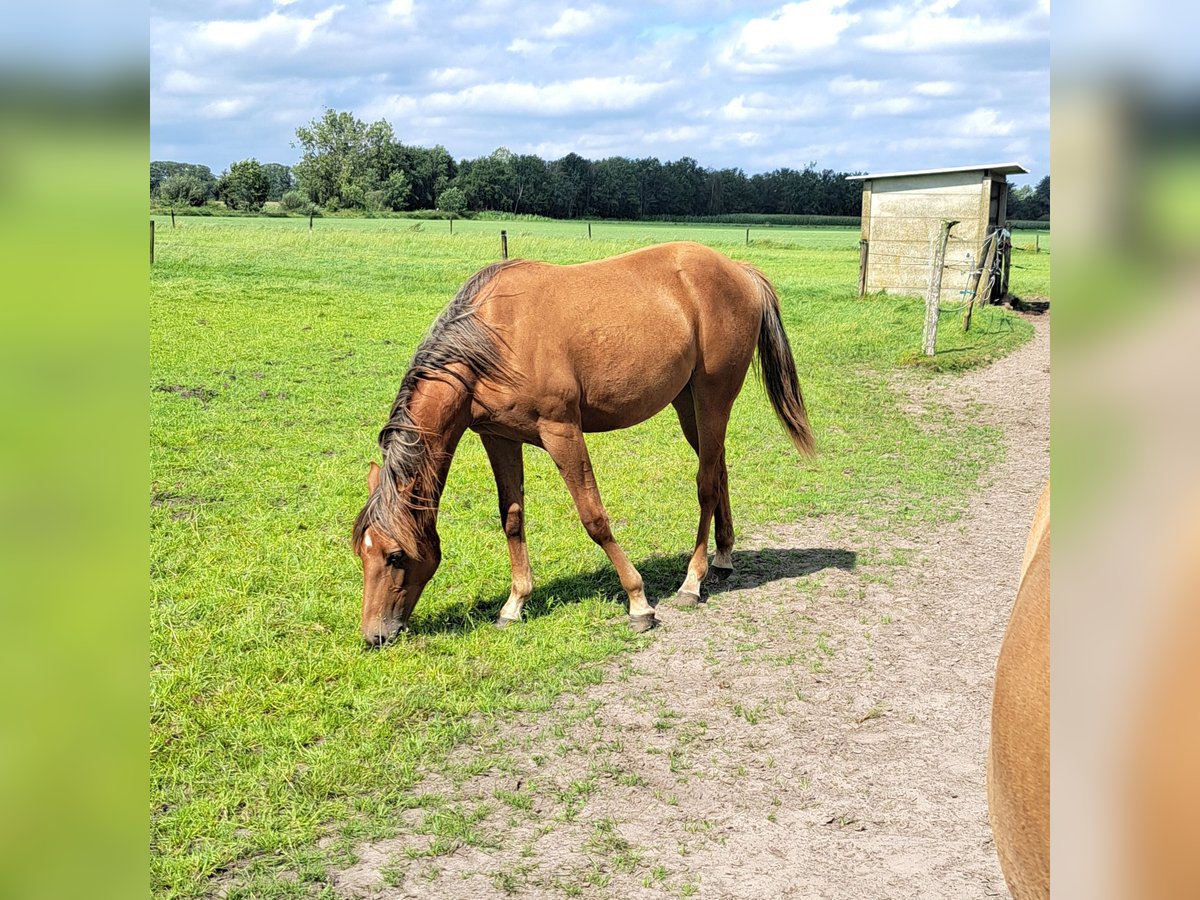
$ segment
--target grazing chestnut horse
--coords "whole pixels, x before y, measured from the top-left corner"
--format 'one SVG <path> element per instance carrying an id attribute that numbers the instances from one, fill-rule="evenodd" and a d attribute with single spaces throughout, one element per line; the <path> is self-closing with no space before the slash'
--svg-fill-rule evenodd
<path id="1" fill-rule="evenodd" d="M 992 725 L 988 764 L 988 805 L 996 848 L 1013 900 L 1049 899 L 1050 847 L 1050 490 L 1047 484 L 1039 501 L 1027 542 L 1018 592 L 997 662 L 992 712 Z"/>
<path id="2" fill-rule="evenodd" d="M 368 469 L 369 498 L 353 526 L 353 546 L 364 567 L 362 635 L 370 645 L 381 645 L 405 628 L 422 591 L 440 563 L 437 506 L 457 443 L 468 428 L 479 434 L 493 469 L 512 568 L 512 589 L 496 624 L 502 627 L 517 620 L 533 587 L 525 540 L 522 444 L 544 448 L 561 473 L 588 534 L 607 554 L 628 597 L 631 628 L 639 633 L 657 624 L 640 575 L 614 538 L 589 459 L 584 433 L 632 427 L 673 404 L 685 437 L 699 456 L 697 483 L 700 512 L 695 544 L 679 600 L 696 604 L 707 571 L 710 522 L 716 521 L 715 576 L 732 572 L 733 533 L 724 451 L 727 422 L 757 346 L 763 380 L 773 407 L 797 449 L 811 454 L 813 441 L 775 291 L 760 271 L 698 244 L 681 242 L 651 247 L 601 261 L 565 266 L 518 260 L 489 265 L 466 282 L 420 344 L 379 437 L 384 462 Z"/>

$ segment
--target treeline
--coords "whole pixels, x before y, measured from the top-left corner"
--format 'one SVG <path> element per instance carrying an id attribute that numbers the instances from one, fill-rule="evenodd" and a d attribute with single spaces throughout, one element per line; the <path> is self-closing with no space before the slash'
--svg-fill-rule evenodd
<path id="1" fill-rule="evenodd" d="M 784 168 L 748 177 L 740 168 L 708 169 L 689 157 L 664 163 L 653 157 L 634 159 L 615 157 L 592 161 L 574 153 L 549 161 L 500 148 L 484 158 L 455 160 L 444 147 L 411 147 L 398 141 L 389 122 L 364 123 L 352 114 L 330 109 L 320 118 L 296 129 L 301 158 L 293 167 L 250 160 L 234 163 L 218 178 L 205 166 L 160 161 L 151 164 L 151 197 L 163 203 L 198 206 L 217 198 L 238 209 L 257 209 L 267 200 L 278 200 L 287 209 L 360 210 L 367 212 L 437 209 L 456 215 L 485 210 L 561 218 L 585 217 L 631 219 L 725 215 L 743 213 L 854 216 L 860 215 L 861 187 L 833 170 Z"/>
<path id="2" fill-rule="evenodd" d="M 164 203 L 182 206 L 201 206 L 212 200 L 221 200 L 234 209 L 258 210 L 269 200 L 278 201 L 294 186 L 291 168 L 281 163 L 261 163 L 252 159 L 234 163 L 219 177 L 215 176 L 208 166 L 170 161 L 152 161 L 150 165 L 150 193 L 152 198 Z"/>
<path id="3" fill-rule="evenodd" d="M 359 210 L 369 214 L 387 211 L 440 210 L 454 216 L 483 211 L 557 218 L 672 219 L 741 215 L 858 217 L 861 212 L 861 183 L 846 181 L 847 173 L 816 169 L 815 162 L 802 169 L 782 168 L 748 177 L 740 168 L 708 169 L 689 157 L 663 163 L 654 157 L 589 160 L 573 153 L 551 161 L 501 148 L 486 156 L 456 161 L 442 145 L 426 148 L 402 144 L 386 119 L 367 124 L 350 113 L 327 109 L 324 115 L 296 129 L 296 143 L 302 158 L 292 167 L 249 160 L 234 163 L 218 178 L 205 166 L 165 162 L 151 163 L 151 196 L 163 203 L 200 205 L 218 198 L 234 209 L 260 209 L 265 201 L 278 200 L 287 211 Z M 1049 177 L 1037 189 L 1014 188 L 1008 203 L 1011 218 L 1049 218 Z"/>
<path id="4" fill-rule="evenodd" d="M 1007 217 L 1011 220 L 1046 221 L 1050 220 L 1050 176 L 1045 176 L 1035 187 L 1025 186 L 1016 186 L 1010 188 L 1007 204 Z"/>

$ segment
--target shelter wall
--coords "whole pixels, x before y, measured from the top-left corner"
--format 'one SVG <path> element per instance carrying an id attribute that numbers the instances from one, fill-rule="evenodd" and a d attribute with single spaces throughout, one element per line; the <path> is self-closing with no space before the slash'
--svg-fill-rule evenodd
<path id="1" fill-rule="evenodd" d="M 928 291 L 931 257 L 943 219 L 957 219 L 946 252 L 946 270 L 943 276 L 942 301 L 960 300 L 969 267 L 968 254 L 977 254 L 987 231 L 990 196 L 990 179 L 983 179 L 980 172 L 975 171 L 876 179 L 864 184 L 864 221 L 863 236 L 868 242 L 868 260 L 865 288 L 867 292 L 883 290 L 899 293 L 924 294 Z"/>

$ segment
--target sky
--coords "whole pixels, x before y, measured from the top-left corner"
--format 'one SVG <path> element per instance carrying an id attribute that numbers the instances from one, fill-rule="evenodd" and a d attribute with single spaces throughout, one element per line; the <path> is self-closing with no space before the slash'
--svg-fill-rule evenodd
<path id="1" fill-rule="evenodd" d="M 500 147 L 552 160 L 573 152 L 590 159 L 655 156 L 664 162 L 689 155 L 707 168 L 737 167 L 752 175 L 782 167 L 884 172 L 1013 161 L 1031 171 L 1010 181 L 1031 184 L 1049 173 L 1050 83 L 1050 0 L 893 0 L 885 3 L 825 0 L 778 3 L 676 0 L 537 2 L 529 0 L 209 0 L 151 0 L 151 158 L 206 164 L 217 174 L 241 158 L 292 164 L 299 159 L 294 130 L 332 109 L 350 111 L 363 121 L 389 120 L 399 141 L 416 146 L 442 145 L 457 159 L 481 157 Z"/>

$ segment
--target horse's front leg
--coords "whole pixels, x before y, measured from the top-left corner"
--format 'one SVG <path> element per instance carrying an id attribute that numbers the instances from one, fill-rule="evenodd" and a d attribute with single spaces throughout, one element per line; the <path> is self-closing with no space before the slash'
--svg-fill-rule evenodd
<path id="1" fill-rule="evenodd" d="M 496 626 L 502 628 L 520 620 L 523 607 L 532 592 L 532 575 L 528 557 L 524 525 L 525 513 L 522 443 L 489 435 L 480 436 L 492 467 L 497 489 L 501 524 L 507 539 L 512 572 L 512 585 L 509 598 L 499 613 Z"/>
<path id="2" fill-rule="evenodd" d="M 576 423 L 545 423 L 538 429 L 543 446 L 554 461 L 573 498 L 582 523 L 590 537 L 603 549 L 613 565 L 629 600 L 629 626 L 636 632 L 645 632 L 657 624 L 654 612 L 646 597 L 642 578 L 613 536 L 608 517 L 601 500 L 580 425 Z"/>

